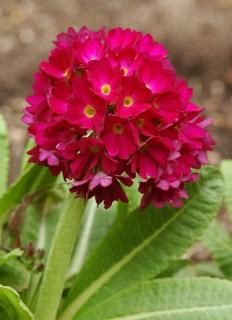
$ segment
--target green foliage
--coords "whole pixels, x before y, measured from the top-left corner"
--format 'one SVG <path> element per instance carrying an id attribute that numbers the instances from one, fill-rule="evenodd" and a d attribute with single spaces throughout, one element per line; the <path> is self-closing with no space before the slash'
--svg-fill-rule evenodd
<path id="1" fill-rule="evenodd" d="M 2 115 L 0 113 L 0 154 L 1 152 L 0 161 L 0 197 L 4 194 L 7 188 L 8 180 L 9 159 L 9 149 L 7 133 L 7 128 L 6 124 Z"/>
<path id="2" fill-rule="evenodd" d="M 25 219 L 23 225 L 21 234 L 21 238 L 22 246 L 25 247 L 30 243 L 32 243 L 36 249 L 44 249 L 47 256 L 50 246 L 60 214 L 61 202 L 56 202 L 52 197 L 48 197 L 39 205 L 36 203 L 31 204 L 26 210 L 25 215 Z"/>
<path id="3" fill-rule="evenodd" d="M 32 320 L 33 316 L 29 310 L 26 306 L 20 299 L 20 297 L 12 288 L 0 285 L 0 319 L 3 320 Z"/>
<path id="4" fill-rule="evenodd" d="M 22 292 L 26 289 L 28 288 L 29 282 L 29 273 L 25 266 L 21 261 L 15 260 L 14 261 L 10 261 L 0 266 L 0 282 L 2 285 L 9 286 L 16 290 L 18 292 Z"/>
<path id="5" fill-rule="evenodd" d="M 221 270 L 227 278 L 231 280 L 232 278 L 232 238 L 228 231 L 223 228 L 218 222 L 214 221 L 205 235 L 204 239 L 204 243 L 211 253 L 216 260 Z"/>
<path id="6" fill-rule="evenodd" d="M 57 179 L 51 175 L 48 169 L 40 166 L 33 165 L 23 172 L 21 176 L 13 183 L 5 194 L 0 199 L 0 226 L 4 222 L 8 214 L 18 205 L 22 202 L 25 197 L 37 192 L 41 190 L 41 189 L 45 189 L 46 192 L 46 186 L 53 183 Z"/>
<path id="7" fill-rule="evenodd" d="M 97 207 L 95 200 L 91 199 L 88 203 L 84 215 L 77 242 L 69 272 L 68 277 L 73 277 L 80 269 L 83 263 L 89 255 L 96 247 L 105 235 L 114 222 L 117 214 L 117 203 L 114 203 L 109 209 L 105 210 L 102 204 Z"/>
<path id="8" fill-rule="evenodd" d="M 64 304 L 63 311 L 60 319 L 73 319 L 76 314 L 83 308 L 91 308 L 111 295 L 140 281 L 153 278 L 167 268 L 170 263 L 184 253 L 203 233 L 215 215 L 219 207 L 221 201 L 223 189 L 223 183 L 221 175 L 219 171 L 210 167 L 202 169 L 201 176 L 201 180 L 196 184 L 191 185 L 189 192 L 190 198 L 181 209 L 176 209 L 166 207 L 160 210 L 149 207 L 142 213 L 138 210 L 130 214 L 124 219 L 115 224 L 84 265 L 82 269 L 77 276 L 74 284 Z"/>
<path id="9" fill-rule="evenodd" d="M 77 319 L 82 320 L 146 320 L 144 319 L 165 320 L 169 319 L 176 320 L 231 320 L 232 308 L 232 283 L 224 280 L 215 280 L 204 278 L 194 280 L 166 279 L 143 282 L 129 288 L 125 288 L 113 296 L 109 295 L 106 299 L 101 301 L 91 308 L 80 313 Z"/>
<path id="10" fill-rule="evenodd" d="M 232 160 L 223 160 L 221 164 L 221 170 L 224 178 L 225 184 L 225 202 L 229 213 L 231 218 L 232 218 Z"/>
<path id="11" fill-rule="evenodd" d="M 13 260 L 18 257 L 22 256 L 23 252 L 21 249 L 17 248 L 15 249 L 10 252 L 5 254 L 6 253 L 0 252 L 0 266 L 5 263 L 10 262 L 8 261 Z"/>
<path id="12" fill-rule="evenodd" d="M 22 256 L 23 252 L 23 251 L 19 249 L 15 249 L 8 253 L 1 252 L 0 255 L 0 282 L 1 284 L 6 286 L 10 286 L 16 290 L 16 291 L 20 292 L 26 289 L 28 285 L 29 275 L 29 274 L 24 265 L 21 261 L 17 259 Z"/>

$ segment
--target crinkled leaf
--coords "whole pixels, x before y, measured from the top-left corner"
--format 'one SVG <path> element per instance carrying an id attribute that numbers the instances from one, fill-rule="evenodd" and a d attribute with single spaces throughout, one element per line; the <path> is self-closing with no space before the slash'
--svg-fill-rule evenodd
<path id="1" fill-rule="evenodd" d="M 223 160 L 221 164 L 221 170 L 224 178 L 225 184 L 225 202 L 227 206 L 228 211 L 232 219 L 232 160 Z"/>
<path id="2" fill-rule="evenodd" d="M 181 208 L 177 209 L 166 207 L 162 209 L 156 209 L 152 207 L 147 208 L 143 213 L 136 211 L 129 215 L 113 226 L 104 239 L 86 262 L 77 276 L 74 284 L 65 302 L 62 315 L 59 319 L 77 319 L 75 317 L 84 305 L 91 307 L 103 300 L 112 294 L 139 281 L 153 278 L 167 268 L 170 262 L 179 258 L 203 233 L 215 215 L 220 205 L 223 191 L 223 181 L 220 173 L 217 169 L 209 167 L 204 167 L 201 173 L 201 178 L 199 182 L 191 185 L 189 192 L 191 197 Z"/>
<path id="3" fill-rule="evenodd" d="M 120 292 L 112 296 L 109 295 L 105 300 L 100 302 L 92 308 L 88 309 L 83 309 L 83 312 L 78 315 L 78 320 L 152 320 L 191 320 L 231 320 L 232 310 L 232 282 L 224 280 L 200 278 L 198 279 L 166 279 L 151 281 L 140 283 L 130 288 L 126 288 Z"/>
<path id="4" fill-rule="evenodd" d="M 33 316 L 29 310 L 24 303 L 20 300 L 20 296 L 12 288 L 0 285 L 0 319 L 3 320 L 32 320 Z"/>
<path id="5" fill-rule="evenodd" d="M 218 222 L 214 221 L 205 235 L 203 240 L 205 245 L 212 254 L 217 262 L 220 268 L 227 278 L 232 279 L 232 237 L 227 230 L 221 226 Z"/>

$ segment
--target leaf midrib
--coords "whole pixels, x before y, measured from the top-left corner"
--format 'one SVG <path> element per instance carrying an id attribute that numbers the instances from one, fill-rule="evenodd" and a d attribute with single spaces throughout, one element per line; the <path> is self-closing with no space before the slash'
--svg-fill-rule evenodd
<path id="1" fill-rule="evenodd" d="M 95 281 L 81 294 L 79 296 L 76 300 L 74 300 L 60 316 L 59 320 L 64 320 L 71 319 L 79 310 L 88 299 L 98 290 L 114 275 L 121 270 L 122 267 L 129 261 L 148 244 L 154 239 L 159 236 L 161 232 L 167 228 L 187 207 L 199 196 L 199 190 L 181 209 L 174 214 L 172 218 L 162 225 L 162 227 L 149 237 L 141 244 L 133 249 L 129 254 L 125 256 L 104 273 Z"/>

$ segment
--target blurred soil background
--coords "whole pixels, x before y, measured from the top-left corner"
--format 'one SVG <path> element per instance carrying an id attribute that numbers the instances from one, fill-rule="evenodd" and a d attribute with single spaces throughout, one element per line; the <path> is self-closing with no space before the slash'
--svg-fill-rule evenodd
<path id="1" fill-rule="evenodd" d="M 232 17 L 232 0 L 73 0 L 49 0 L 45 1 L 37 0 L 0 0 L 0 112 L 4 114 L 8 123 L 10 136 L 12 165 L 11 180 L 18 173 L 21 154 L 26 140 L 26 130 L 20 121 L 22 110 L 25 105 L 24 97 L 31 93 L 32 74 L 36 69 L 40 60 L 46 58 L 56 34 L 66 30 L 69 25 L 78 28 L 84 25 L 97 29 L 103 25 L 110 27 L 120 26 L 134 28 L 146 32 L 150 32 L 159 41 L 163 42 L 169 51 L 169 56 L 175 66 L 180 77 L 188 78 L 189 84 L 195 89 L 194 100 L 206 108 L 206 113 L 213 118 L 214 124 L 212 128 L 217 144 L 215 151 L 210 154 L 210 163 L 218 163 L 223 158 L 232 158 Z"/>

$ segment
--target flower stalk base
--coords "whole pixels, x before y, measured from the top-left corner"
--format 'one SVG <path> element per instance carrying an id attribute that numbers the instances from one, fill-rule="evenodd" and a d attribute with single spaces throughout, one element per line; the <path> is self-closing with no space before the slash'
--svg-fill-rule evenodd
<path id="1" fill-rule="evenodd" d="M 40 290 L 35 313 L 35 320 L 39 320 L 43 319 L 50 320 L 55 320 L 61 297 L 65 281 L 66 273 L 69 266 L 81 221 L 82 216 L 85 209 L 86 203 L 83 199 L 78 199 L 70 194 L 66 200 L 63 211 L 59 220 L 51 248 L 49 254 Z"/>

